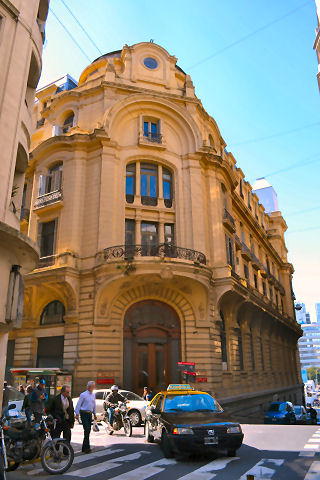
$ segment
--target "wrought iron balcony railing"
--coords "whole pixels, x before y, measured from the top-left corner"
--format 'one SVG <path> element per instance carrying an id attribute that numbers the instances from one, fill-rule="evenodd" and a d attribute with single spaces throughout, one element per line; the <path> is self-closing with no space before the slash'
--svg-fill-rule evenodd
<path id="1" fill-rule="evenodd" d="M 162 143 L 162 136 L 160 133 L 144 132 L 143 134 L 143 138 L 148 141 L 154 143 Z"/>
<path id="2" fill-rule="evenodd" d="M 121 245 L 110 247 L 104 249 L 104 260 L 128 259 L 132 259 L 136 257 L 156 257 L 177 258 L 191 261 L 195 263 L 206 265 L 206 256 L 201 252 L 186 248 L 179 247 L 171 244 L 159 244 L 155 245 Z"/>
<path id="3" fill-rule="evenodd" d="M 223 218 L 224 220 L 228 220 L 231 224 L 234 228 L 235 226 L 235 222 L 233 216 L 232 217 L 231 212 L 230 214 L 226 208 L 223 211 Z"/>
<path id="4" fill-rule="evenodd" d="M 62 191 L 61 189 L 51 192 L 47 193 L 38 197 L 34 205 L 34 208 L 39 208 L 58 201 L 62 200 Z"/>

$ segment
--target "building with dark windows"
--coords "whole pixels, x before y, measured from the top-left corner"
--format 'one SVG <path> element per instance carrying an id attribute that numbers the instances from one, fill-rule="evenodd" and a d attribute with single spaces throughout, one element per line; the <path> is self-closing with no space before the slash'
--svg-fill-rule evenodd
<path id="1" fill-rule="evenodd" d="M 155 43 L 140 43 L 99 57 L 81 73 L 78 84 L 62 91 L 54 82 L 39 92 L 34 114 L 37 130 L 31 140 L 31 163 L 27 172 L 25 204 L 30 211 L 29 221 L 23 220 L 22 227 L 39 245 L 41 256 L 38 268 L 26 276 L 25 306 L 22 330 L 10 335 L 15 342 L 13 367 L 59 367 L 73 373 L 74 395 L 82 390 L 88 379 L 96 379 L 100 387 L 115 383 L 140 393 L 146 384 L 158 390 L 182 379 L 177 362 L 194 362 L 198 387 L 215 393 L 222 403 L 242 412 L 257 413 L 275 395 L 299 404 L 302 392 L 297 342 L 302 330 L 295 320 L 291 281 L 294 267 L 288 262 L 284 234 L 287 225 L 278 210 L 267 214 L 226 146 L 214 119 L 208 115 L 195 93 L 191 78 L 177 64 L 176 58 Z"/>

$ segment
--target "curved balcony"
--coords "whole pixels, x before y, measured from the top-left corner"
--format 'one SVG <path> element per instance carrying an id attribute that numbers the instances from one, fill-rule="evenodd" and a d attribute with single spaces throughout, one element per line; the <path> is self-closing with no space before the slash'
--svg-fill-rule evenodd
<path id="1" fill-rule="evenodd" d="M 103 257 L 105 261 L 109 261 L 121 259 L 128 260 L 134 259 L 136 257 L 155 257 L 176 259 L 181 259 L 193 262 L 196 264 L 201 264 L 206 265 L 206 256 L 202 253 L 198 251 L 169 244 L 160 244 L 156 245 L 121 245 L 109 247 L 103 250 Z"/>

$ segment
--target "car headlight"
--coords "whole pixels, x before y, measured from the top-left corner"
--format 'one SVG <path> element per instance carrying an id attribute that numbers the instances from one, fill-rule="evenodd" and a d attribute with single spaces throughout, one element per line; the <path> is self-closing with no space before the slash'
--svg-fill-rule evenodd
<path id="1" fill-rule="evenodd" d="M 176 427 L 173 430 L 173 434 L 184 435 L 193 435 L 194 433 L 192 429 L 193 428 Z"/>
<path id="2" fill-rule="evenodd" d="M 227 428 L 227 433 L 241 433 L 242 431 L 240 426 L 231 426 Z"/>

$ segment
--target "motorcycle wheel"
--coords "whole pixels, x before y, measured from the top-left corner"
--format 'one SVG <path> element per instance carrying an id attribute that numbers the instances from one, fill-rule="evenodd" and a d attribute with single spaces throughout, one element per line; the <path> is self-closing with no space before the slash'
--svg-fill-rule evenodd
<path id="1" fill-rule="evenodd" d="M 74 452 L 72 446 L 65 440 L 62 439 L 55 442 L 49 443 L 45 445 L 41 452 L 41 462 L 43 469 L 47 472 L 51 474 L 61 474 L 67 471 L 71 466 L 73 462 L 74 458 Z"/>
<path id="2" fill-rule="evenodd" d="M 132 435 L 132 425 L 129 418 L 125 418 L 123 422 L 125 435 L 128 437 L 131 437 Z"/>

